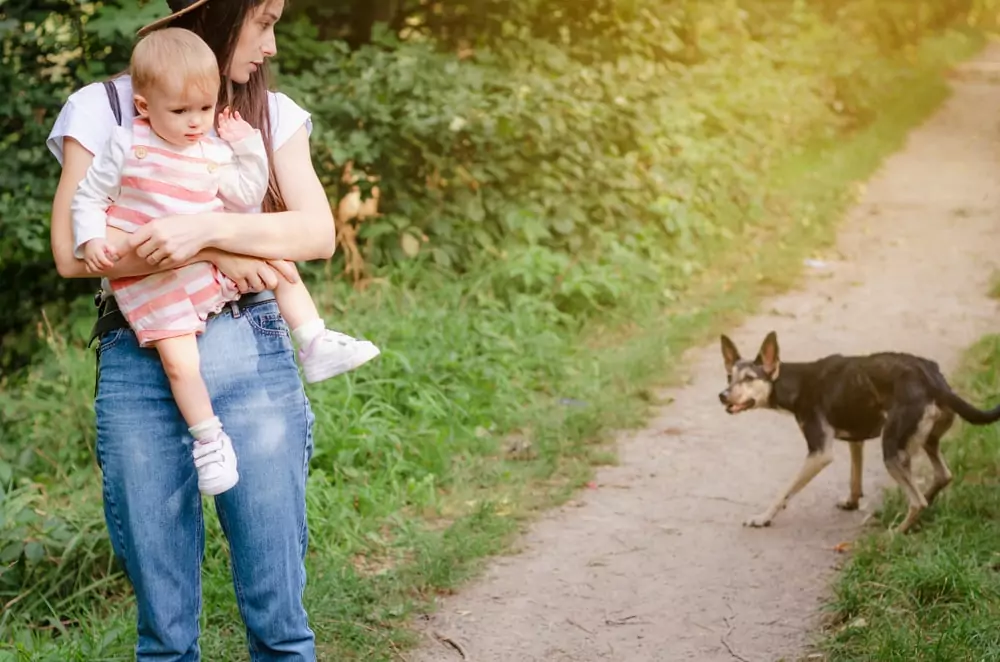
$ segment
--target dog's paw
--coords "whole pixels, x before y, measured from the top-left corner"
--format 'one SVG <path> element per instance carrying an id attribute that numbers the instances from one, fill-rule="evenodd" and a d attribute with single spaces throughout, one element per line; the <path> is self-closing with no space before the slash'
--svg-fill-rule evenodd
<path id="1" fill-rule="evenodd" d="M 768 514 L 763 514 L 748 519 L 743 522 L 743 526 L 754 528 L 761 528 L 770 526 L 772 518 Z"/>
<path id="2" fill-rule="evenodd" d="M 846 511 L 856 511 L 859 507 L 860 501 L 848 498 L 837 502 L 836 506 L 841 510 Z"/>

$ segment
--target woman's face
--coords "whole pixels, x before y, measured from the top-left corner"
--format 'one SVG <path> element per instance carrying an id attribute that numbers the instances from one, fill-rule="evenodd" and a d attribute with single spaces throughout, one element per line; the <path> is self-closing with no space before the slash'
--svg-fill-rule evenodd
<path id="1" fill-rule="evenodd" d="M 244 84 L 248 82 L 252 73 L 256 72 L 266 59 L 276 55 L 277 49 L 274 28 L 284 9 L 285 0 L 265 0 L 248 13 L 241 30 L 237 45 L 230 62 L 227 76 L 233 83 Z"/>

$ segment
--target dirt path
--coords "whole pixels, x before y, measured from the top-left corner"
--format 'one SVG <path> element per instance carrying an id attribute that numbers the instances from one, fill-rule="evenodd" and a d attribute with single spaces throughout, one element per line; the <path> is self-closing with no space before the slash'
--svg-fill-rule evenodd
<path id="1" fill-rule="evenodd" d="M 817 623 L 819 602 L 841 557 L 832 547 L 855 536 L 887 479 L 877 441 L 865 446 L 865 498 L 860 512 L 840 512 L 833 504 L 848 493 L 849 455 L 846 444 L 837 444 L 835 459 L 766 530 L 743 528 L 741 521 L 762 511 L 798 469 L 806 449 L 793 419 L 767 411 L 727 417 L 716 399 L 725 377 L 716 343 L 689 353 L 689 384 L 665 394 L 675 399 L 641 431 L 620 440 L 621 465 L 600 470 L 597 487 L 539 520 L 523 538 L 518 555 L 496 559 L 480 581 L 445 602 L 425 626 L 428 638 L 411 660 L 445 662 L 463 659 L 456 650 L 430 634 L 440 633 L 460 644 L 471 662 L 597 661 L 643 662 L 676 660 L 768 662 L 801 656 Z M 814 269 L 800 290 L 764 303 L 761 314 L 730 333 L 745 354 L 755 352 L 768 329 L 776 330 L 786 360 L 809 360 L 827 352 L 858 353 L 891 348 L 933 356 L 949 373 L 963 348 L 998 326 L 998 305 L 986 296 L 992 270 L 1000 264 L 1000 86 L 971 77 L 955 81 L 955 94 L 933 118 L 912 133 L 906 147 L 886 162 L 843 224 L 837 250 L 830 253 L 826 268 Z M 1000 68 L 1000 46 L 992 46 L 966 66 Z"/>

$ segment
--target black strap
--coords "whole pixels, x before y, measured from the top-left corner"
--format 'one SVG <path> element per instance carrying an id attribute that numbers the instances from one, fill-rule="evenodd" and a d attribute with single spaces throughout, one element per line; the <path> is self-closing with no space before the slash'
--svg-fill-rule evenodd
<path id="1" fill-rule="evenodd" d="M 113 81 L 108 80 L 103 82 L 109 101 L 110 105 L 118 126 L 122 126 L 122 112 L 117 88 Z"/>
<path id="2" fill-rule="evenodd" d="M 95 294 L 95 303 L 98 310 L 98 315 L 92 328 L 90 336 L 88 340 L 87 347 L 91 347 L 95 341 L 106 333 L 122 327 L 118 320 L 114 318 L 114 311 L 109 312 L 108 299 L 104 299 L 100 291 Z M 122 317 L 119 311 L 118 316 Z"/>

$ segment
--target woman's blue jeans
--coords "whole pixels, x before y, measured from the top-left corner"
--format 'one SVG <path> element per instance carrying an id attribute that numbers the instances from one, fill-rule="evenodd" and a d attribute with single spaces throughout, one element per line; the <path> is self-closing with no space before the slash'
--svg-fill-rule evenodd
<path id="1" fill-rule="evenodd" d="M 199 338 L 202 370 L 216 411 L 235 446 L 240 480 L 233 489 L 215 498 L 216 510 L 229 545 L 235 594 L 246 628 L 251 661 L 315 661 L 315 643 L 301 599 L 306 581 L 304 560 L 307 544 L 305 489 L 308 464 L 312 454 L 313 415 L 299 376 L 287 328 L 273 300 L 241 308 L 233 306 L 208 321 L 206 333 Z M 138 609 L 137 662 L 198 662 L 201 597 L 200 577 L 205 538 L 202 503 L 191 453 L 192 440 L 176 406 L 156 350 L 139 348 L 134 333 L 126 329 L 107 332 L 100 338 L 96 406 L 98 458 L 103 476 L 104 511 L 111 542 L 134 588 Z"/>

